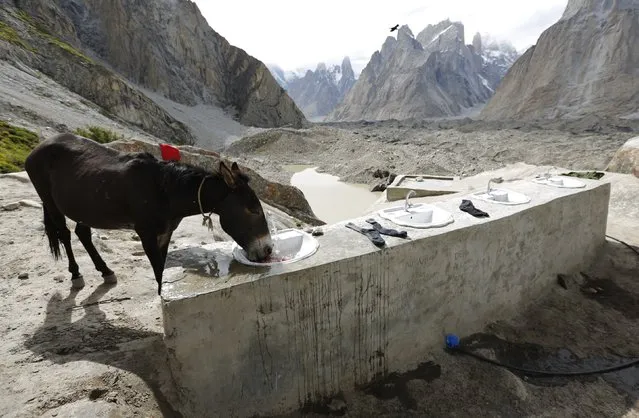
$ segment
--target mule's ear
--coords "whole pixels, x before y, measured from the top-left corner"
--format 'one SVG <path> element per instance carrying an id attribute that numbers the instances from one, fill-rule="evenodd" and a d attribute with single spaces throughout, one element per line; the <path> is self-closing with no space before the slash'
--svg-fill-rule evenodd
<path id="1" fill-rule="evenodd" d="M 228 187 L 233 188 L 236 186 L 234 174 L 222 160 L 220 160 L 219 171 Z"/>
<path id="2" fill-rule="evenodd" d="M 245 183 L 249 183 L 249 178 L 245 173 L 240 170 L 239 165 L 235 162 L 233 162 L 231 167 L 231 171 L 232 171 L 236 180 L 239 179 L 243 181 Z"/>

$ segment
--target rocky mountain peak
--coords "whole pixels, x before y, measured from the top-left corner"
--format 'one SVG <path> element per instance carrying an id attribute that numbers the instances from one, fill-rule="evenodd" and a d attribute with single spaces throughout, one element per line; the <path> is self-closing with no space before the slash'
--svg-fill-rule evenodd
<path id="1" fill-rule="evenodd" d="M 486 49 L 479 34 L 474 37 L 476 47 L 465 44 L 464 25 L 460 22 L 453 22 L 447 19 L 438 23 L 427 26 L 414 38 L 410 29 L 406 26 L 401 27 L 396 39 L 388 37 L 380 50 L 374 53 L 359 78 L 342 103 L 328 116 L 327 120 L 368 120 L 442 117 L 459 115 L 488 100 L 509 66 L 514 60 L 500 59 L 508 54 L 498 50 L 494 59 L 481 54 Z"/>
<path id="2" fill-rule="evenodd" d="M 394 37 L 390 36 L 388 36 L 382 46 L 380 52 L 381 56 L 385 57 L 390 56 L 390 55 L 394 49 L 398 42 Z"/>
<path id="3" fill-rule="evenodd" d="M 333 110 L 336 105 L 342 100 L 344 96 L 356 82 L 355 75 L 349 57 L 344 57 L 341 65 L 327 65 L 324 63 L 318 63 L 314 72 L 308 69 L 303 77 L 292 77 L 286 81 L 286 87 L 289 94 L 295 102 L 302 110 L 306 117 L 316 119 L 321 119 Z M 274 67 L 276 73 L 278 69 Z"/>
<path id="4" fill-rule="evenodd" d="M 464 25 L 460 22 L 451 22 L 449 18 L 434 25 L 429 25 L 418 34 L 416 39 L 420 42 L 424 49 L 428 49 L 430 51 L 447 51 L 445 50 L 459 51 L 465 44 Z"/>
<path id="5" fill-rule="evenodd" d="M 571 118 L 593 115 L 604 117 L 631 117 L 636 114 L 639 107 L 639 35 L 639 0 L 570 0 L 561 19 L 543 32 L 535 45 L 527 50 L 508 72 L 493 97 L 482 110 L 481 117 L 487 119 L 506 119 Z"/>
<path id="6" fill-rule="evenodd" d="M 482 39 L 480 33 L 476 33 L 473 38 L 473 40 L 472 44 L 474 49 L 476 53 L 481 55 L 482 53 Z"/>
<path id="7" fill-rule="evenodd" d="M 408 41 L 410 42 L 414 37 L 413 33 L 407 25 L 401 25 L 397 32 L 397 39 L 399 42 Z"/>
<path id="8" fill-rule="evenodd" d="M 599 18 L 603 18 L 613 12 L 624 10 L 635 10 L 639 9 L 639 1 L 635 0 L 569 0 L 565 10 L 560 20 L 566 20 L 579 15 L 582 16 L 595 16 Z"/>
<path id="9" fill-rule="evenodd" d="M 355 74 L 351 64 L 350 58 L 348 56 L 343 59 L 341 66 L 342 72 L 342 78 L 346 78 L 350 79 L 355 80 Z"/>
<path id="10" fill-rule="evenodd" d="M 437 38 L 437 36 L 450 27 L 452 23 L 448 18 L 435 24 L 428 24 L 423 30 L 419 32 L 416 38 L 422 45 L 426 46 L 432 41 Z"/>
<path id="11" fill-rule="evenodd" d="M 29 15 L 38 16 L 51 31 L 66 40 L 72 40 L 130 81 L 182 105 L 191 106 L 202 104 L 222 107 L 231 110 L 237 120 L 243 124 L 264 127 L 290 125 L 302 127 L 304 116 L 279 85 L 263 63 L 234 46 L 209 26 L 196 4 L 188 0 L 138 1 L 122 0 L 32 0 L 19 3 Z M 54 11 L 71 22 L 71 28 L 57 28 L 62 20 Z"/>

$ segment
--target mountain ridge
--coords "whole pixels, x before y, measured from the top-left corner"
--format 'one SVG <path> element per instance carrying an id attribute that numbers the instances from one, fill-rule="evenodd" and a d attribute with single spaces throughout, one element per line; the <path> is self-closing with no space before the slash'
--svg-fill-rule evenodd
<path id="1" fill-rule="evenodd" d="M 510 69 L 492 98 L 478 116 L 489 121 L 509 118 L 520 119 L 571 118 L 595 115 L 606 117 L 639 117 L 639 0 L 622 0 L 611 2 L 600 2 L 592 0 L 570 0 L 561 18 L 540 35 L 536 44 L 528 49 Z"/>
<path id="2" fill-rule="evenodd" d="M 278 81 L 287 91 L 290 96 L 301 109 L 307 118 L 321 119 L 330 113 L 349 91 L 356 82 L 355 75 L 349 57 L 345 56 L 342 61 L 341 65 L 332 65 L 328 66 L 323 62 L 318 63 L 315 70 L 308 70 L 301 77 L 292 72 L 285 73 L 276 67 L 272 71 L 276 73 Z"/>
<path id="3" fill-rule="evenodd" d="M 365 119 L 370 120 L 424 118 L 460 116 L 485 103 L 501 80 L 499 68 L 510 63 L 490 63 L 476 51 L 472 45 L 466 45 L 463 23 L 446 20 L 427 26 L 415 36 L 406 24 L 398 29 L 396 37 L 388 36 L 379 50 L 375 51 L 355 84 L 344 99 L 328 117 L 325 121 L 349 121 Z M 480 43 L 481 35 L 475 35 L 476 43 Z M 510 61 L 515 58 L 506 54 Z"/>
<path id="4" fill-rule="evenodd" d="M 166 0 L 154 1 L 114 0 L 106 3 L 96 0 L 34 0 L 30 1 L 6 0 L 1 6 L 1 22 L 15 32 L 18 43 L 0 39 L 0 54 L 11 62 L 40 70 L 72 91 L 81 95 L 115 116 L 160 138 L 174 138 L 189 144 L 196 139 L 182 120 L 179 112 L 169 112 L 166 105 L 155 101 L 144 93 L 145 89 L 164 96 L 177 105 L 189 107 L 204 105 L 222 109 L 228 114 L 228 118 L 249 127 L 306 126 L 306 119 L 294 102 L 278 84 L 264 64 L 241 49 L 231 45 L 208 25 L 195 4 L 187 0 Z M 202 125 L 215 132 L 215 124 L 201 121 Z"/>

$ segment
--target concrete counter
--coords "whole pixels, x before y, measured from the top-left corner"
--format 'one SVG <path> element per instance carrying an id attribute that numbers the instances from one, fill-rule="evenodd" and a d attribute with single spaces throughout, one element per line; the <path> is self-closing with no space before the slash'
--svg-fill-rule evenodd
<path id="1" fill-rule="evenodd" d="M 388 246 L 379 250 L 364 236 L 344 227 L 344 222 L 324 228 L 325 235 L 318 238 L 321 246 L 314 256 L 293 264 L 259 268 L 244 266 L 231 259 L 229 243 L 206 246 L 198 251 L 209 250 L 219 278 L 190 273 L 179 267 L 167 269 L 162 295 L 165 336 L 172 371 L 181 403 L 178 407 L 185 416 L 245 416 L 281 413 L 370 381 L 377 376 L 412 369 L 428 358 L 428 351 L 441 346 L 446 331 L 464 335 L 481 330 L 487 323 L 514 315 L 544 293 L 554 282 L 558 273 L 567 273 L 586 267 L 604 243 L 611 184 L 586 179 L 584 189 L 562 189 L 536 184 L 527 179 L 493 186 L 527 194 L 532 200 L 529 204 L 508 206 L 470 198 L 475 206 L 489 213 L 491 218 L 476 218 L 458 209 L 461 199 L 470 196 L 444 196 L 436 205 L 453 213 L 455 222 L 442 228 L 418 229 L 398 227 L 384 219 L 374 216 L 385 227 L 408 230 L 410 240 L 383 236 Z M 364 227 L 366 216 L 352 221 Z"/>

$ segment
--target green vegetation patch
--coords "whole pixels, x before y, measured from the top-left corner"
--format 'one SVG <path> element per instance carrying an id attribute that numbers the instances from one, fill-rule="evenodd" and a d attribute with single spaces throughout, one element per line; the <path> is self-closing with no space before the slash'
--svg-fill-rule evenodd
<path id="1" fill-rule="evenodd" d="M 12 13 L 16 18 L 27 24 L 30 29 L 42 37 L 46 39 L 48 43 L 57 47 L 81 59 L 86 62 L 93 64 L 93 60 L 92 60 L 73 46 L 52 35 L 43 25 L 35 20 L 25 10 L 19 10 L 14 13 Z M 0 22 L 0 38 L 21 46 L 32 51 L 35 51 L 35 49 L 22 40 L 14 29 L 2 22 Z"/>
<path id="2" fill-rule="evenodd" d="M 93 140 L 99 143 L 104 144 L 119 140 L 124 139 L 124 137 L 111 130 L 107 129 L 97 126 L 88 126 L 85 128 L 78 128 L 73 132 L 76 134 Z"/>
<path id="3" fill-rule="evenodd" d="M 0 21 L 0 39 L 4 40 L 8 42 L 21 47 L 28 50 L 35 50 L 31 46 L 22 39 L 15 29 L 5 23 Z"/>
<path id="4" fill-rule="evenodd" d="M 24 170 L 24 163 L 28 155 L 39 142 L 39 138 L 37 134 L 29 130 L 13 126 L 1 120 L 0 121 L 0 173 L 7 173 L 20 171 Z"/>
<path id="5" fill-rule="evenodd" d="M 25 23 L 32 25 L 34 24 L 34 20 L 33 19 L 26 11 L 18 9 L 13 15 Z"/>
<path id="6" fill-rule="evenodd" d="M 69 44 L 53 36 L 46 33 L 42 32 L 42 35 L 47 39 L 50 44 L 54 45 L 75 56 L 89 63 L 93 64 L 93 60 L 88 57 Z"/>

